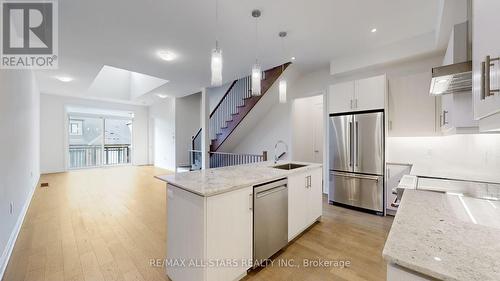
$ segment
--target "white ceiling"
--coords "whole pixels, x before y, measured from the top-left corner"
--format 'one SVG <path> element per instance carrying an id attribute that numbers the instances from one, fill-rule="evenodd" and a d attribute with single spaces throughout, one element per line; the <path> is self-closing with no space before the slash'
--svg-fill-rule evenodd
<path id="1" fill-rule="evenodd" d="M 59 2 L 59 71 L 38 71 L 41 92 L 54 94 L 84 96 L 102 67 L 107 65 L 149 75 L 171 81 L 149 93 L 148 99 L 160 92 L 173 96 L 183 96 L 197 92 L 201 87 L 210 86 L 210 51 L 214 47 L 215 31 L 214 23 L 215 0 L 204 1 L 198 0 L 65 0 Z M 431 38 L 423 34 L 435 33 L 440 16 L 440 0 L 252 0 L 219 0 L 219 40 L 223 52 L 224 64 L 223 77 L 226 82 L 248 74 L 255 55 L 255 21 L 250 15 L 253 8 L 262 9 L 262 16 L 259 22 L 259 58 L 264 68 L 278 65 L 288 60 L 291 55 L 295 56 L 297 66 L 303 73 L 327 65 L 331 59 L 349 54 L 363 53 L 387 45 L 417 37 Z M 161 49 L 171 50 L 179 56 L 176 60 L 171 62 L 160 60 L 155 53 Z M 64 83 L 54 79 L 54 75 L 67 75 L 75 78 L 72 82 Z M 286 56 L 277 33 L 283 30 L 289 34 L 285 42 Z M 373 28 L 378 28 L 376 33 L 369 32 Z"/>

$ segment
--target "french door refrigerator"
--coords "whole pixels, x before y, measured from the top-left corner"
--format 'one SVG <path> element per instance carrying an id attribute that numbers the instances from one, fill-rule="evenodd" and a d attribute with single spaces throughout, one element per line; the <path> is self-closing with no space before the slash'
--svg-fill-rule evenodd
<path id="1" fill-rule="evenodd" d="M 331 115 L 329 122 L 329 133 L 330 137 L 329 150 L 329 165 L 330 173 L 329 202 L 346 205 L 373 211 L 380 215 L 384 215 L 384 116 L 383 112 L 377 111 L 373 112 L 356 113 L 341 115 Z"/>

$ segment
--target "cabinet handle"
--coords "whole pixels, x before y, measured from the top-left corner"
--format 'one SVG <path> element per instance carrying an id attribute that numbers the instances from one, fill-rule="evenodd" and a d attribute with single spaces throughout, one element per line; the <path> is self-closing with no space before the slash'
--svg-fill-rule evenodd
<path id="1" fill-rule="evenodd" d="M 253 210 L 253 194 L 249 194 L 249 210 Z"/>
<path id="2" fill-rule="evenodd" d="M 351 98 L 350 103 L 350 109 L 353 109 L 353 101 Z"/>
<path id="3" fill-rule="evenodd" d="M 355 109 L 359 108 L 358 107 L 358 100 L 356 97 L 355 102 Z"/>
<path id="4" fill-rule="evenodd" d="M 308 188 L 312 187 L 311 186 L 311 176 L 307 176 L 305 177 L 306 183 L 305 187 Z"/>
<path id="5" fill-rule="evenodd" d="M 391 177 L 390 174 L 390 168 L 387 168 L 387 178 L 389 179 Z"/>
<path id="6" fill-rule="evenodd" d="M 486 56 L 485 61 L 486 62 L 482 62 L 481 67 L 481 81 L 483 88 L 482 86 L 481 93 L 481 98 L 484 99 L 489 96 L 493 95 L 493 93 L 498 92 L 496 93 L 500 92 L 500 89 L 491 89 L 490 87 L 491 83 L 490 79 L 491 71 L 491 66 L 495 66 L 490 62 L 495 61 L 499 61 L 500 59 L 499 57 L 495 58 L 492 59 L 490 56 Z"/>
<path id="7" fill-rule="evenodd" d="M 446 117 L 449 112 L 445 110 L 443 110 L 443 126 L 448 124 L 448 121 Z"/>

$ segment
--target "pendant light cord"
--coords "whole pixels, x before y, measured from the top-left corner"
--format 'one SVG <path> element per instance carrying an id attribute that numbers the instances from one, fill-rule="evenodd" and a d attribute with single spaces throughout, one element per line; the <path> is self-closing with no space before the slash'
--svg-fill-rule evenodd
<path id="1" fill-rule="evenodd" d="M 215 49 L 218 50 L 219 50 L 218 41 L 219 37 L 218 39 L 218 0 L 215 0 L 215 32 L 216 44 Z"/>
<path id="2" fill-rule="evenodd" d="M 255 18 L 255 41 L 256 45 L 255 50 L 255 61 L 257 65 L 258 63 L 259 46 L 258 41 L 258 18 Z"/>

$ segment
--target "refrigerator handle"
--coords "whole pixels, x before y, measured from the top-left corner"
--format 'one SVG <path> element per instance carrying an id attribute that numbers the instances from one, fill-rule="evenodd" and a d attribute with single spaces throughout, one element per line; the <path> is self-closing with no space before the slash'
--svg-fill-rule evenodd
<path id="1" fill-rule="evenodd" d="M 352 167 L 353 165 L 353 148 L 352 144 L 353 140 L 353 123 L 351 122 L 349 122 L 349 166 Z"/>
<path id="2" fill-rule="evenodd" d="M 355 166 L 358 167 L 359 161 L 359 145 L 358 134 L 359 130 L 358 129 L 358 121 L 356 121 L 355 124 L 355 154 L 356 152 L 355 161 Z"/>

